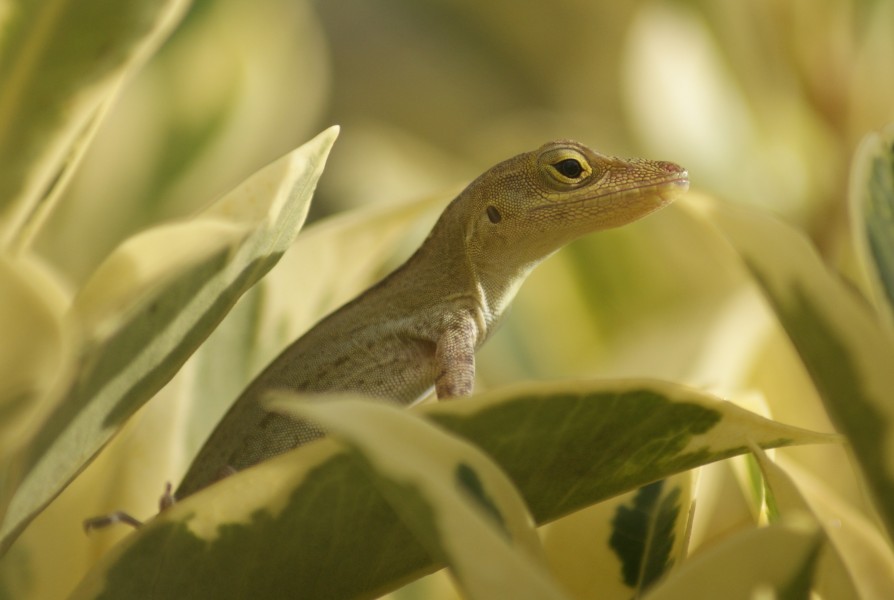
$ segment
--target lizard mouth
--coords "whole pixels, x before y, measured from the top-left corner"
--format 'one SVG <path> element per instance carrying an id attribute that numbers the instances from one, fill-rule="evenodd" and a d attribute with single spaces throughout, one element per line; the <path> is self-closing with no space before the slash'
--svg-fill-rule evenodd
<path id="1" fill-rule="evenodd" d="M 634 184 L 604 190 L 599 193 L 563 202 L 548 203 L 532 207 L 531 212 L 579 207 L 586 209 L 593 208 L 603 212 L 612 212 L 609 207 L 599 201 L 610 196 L 616 196 L 618 201 L 616 207 L 622 209 L 635 204 L 645 208 L 647 204 L 651 207 L 650 212 L 666 205 L 688 190 L 690 183 L 687 171 L 674 165 L 678 170 L 670 176 L 665 179 Z"/>
<path id="2" fill-rule="evenodd" d="M 672 193 L 674 198 L 678 195 L 686 192 L 689 188 L 689 183 L 688 172 L 684 170 L 673 177 L 663 180 L 624 187 L 614 190 L 610 190 L 581 200 L 585 202 L 592 200 L 596 200 L 614 194 L 625 195 L 631 192 L 640 192 L 640 195 L 645 195 L 651 191 L 660 196 L 667 192 Z"/>

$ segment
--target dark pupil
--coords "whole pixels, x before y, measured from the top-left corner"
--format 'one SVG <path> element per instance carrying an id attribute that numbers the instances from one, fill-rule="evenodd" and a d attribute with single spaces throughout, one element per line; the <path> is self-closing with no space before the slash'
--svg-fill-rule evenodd
<path id="1" fill-rule="evenodd" d="M 565 159 L 558 162 L 553 165 L 559 173 L 566 177 L 574 179 L 579 177 L 583 171 L 581 164 L 576 159 Z"/>

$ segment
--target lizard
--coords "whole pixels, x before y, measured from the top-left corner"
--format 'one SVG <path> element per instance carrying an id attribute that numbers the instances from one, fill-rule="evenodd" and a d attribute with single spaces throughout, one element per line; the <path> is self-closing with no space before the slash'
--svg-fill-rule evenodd
<path id="1" fill-rule="evenodd" d="M 284 350 L 248 386 L 218 424 L 193 461 L 172 499 L 167 492 L 162 505 L 187 497 L 225 476 L 322 436 L 323 432 L 309 423 L 266 410 L 260 401 L 268 391 L 281 389 L 304 393 L 355 392 L 408 405 L 428 395 L 433 386 L 439 400 L 471 395 L 475 373 L 475 351 L 487 340 L 526 277 L 536 265 L 575 239 L 590 233 L 628 224 L 664 206 L 689 188 L 688 172 L 673 162 L 608 157 L 574 141 L 560 140 L 505 160 L 480 175 L 449 203 L 420 247 L 398 269 L 323 319 Z M 86 526 L 102 525 L 101 517 Z"/>
<path id="2" fill-rule="evenodd" d="M 630 223 L 665 205 L 688 188 L 688 173 L 672 162 L 608 157 L 572 141 L 556 141 L 501 162 L 477 178 L 447 206 L 426 239 L 411 257 L 388 276 L 328 316 L 284 350 L 243 392 L 197 455 L 174 496 L 179 500 L 214 482 L 222 474 L 247 467 L 323 435 L 313 425 L 265 410 L 259 401 L 266 391 L 276 389 L 313 393 L 356 392 L 409 405 L 426 396 L 434 385 L 438 400 L 471 395 L 475 371 L 475 351 L 488 339 L 525 278 L 538 263 L 581 235 Z"/>

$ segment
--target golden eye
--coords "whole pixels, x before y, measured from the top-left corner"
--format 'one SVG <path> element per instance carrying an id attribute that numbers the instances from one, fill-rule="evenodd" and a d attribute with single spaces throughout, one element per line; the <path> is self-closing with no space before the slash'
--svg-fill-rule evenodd
<path id="1" fill-rule="evenodd" d="M 584 169 L 580 163 L 580 162 L 575 159 L 569 158 L 553 163 L 553 167 L 562 175 L 570 179 L 578 179 L 584 171 Z"/>

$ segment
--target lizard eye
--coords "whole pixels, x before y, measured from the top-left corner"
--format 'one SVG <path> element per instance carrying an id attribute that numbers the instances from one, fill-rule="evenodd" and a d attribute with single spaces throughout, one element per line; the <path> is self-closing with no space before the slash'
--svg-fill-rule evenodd
<path id="1" fill-rule="evenodd" d="M 493 206 L 488 206 L 486 210 L 487 215 L 490 221 L 495 224 L 500 222 L 502 218 L 501 214 L 497 208 Z"/>
<path id="2" fill-rule="evenodd" d="M 594 168 L 603 170 L 598 160 L 599 156 L 594 154 L 593 158 L 597 162 L 591 163 L 585 148 L 570 142 L 554 142 L 541 148 L 537 157 L 541 183 L 550 191 L 565 191 L 577 188 L 587 184 L 594 179 Z"/>
<path id="3" fill-rule="evenodd" d="M 571 179 L 576 179 L 580 177 L 584 170 L 579 161 L 575 159 L 569 158 L 553 163 L 553 167 L 562 175 Z"/>

